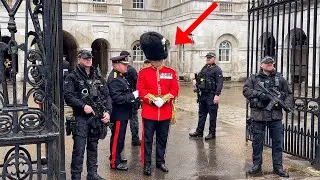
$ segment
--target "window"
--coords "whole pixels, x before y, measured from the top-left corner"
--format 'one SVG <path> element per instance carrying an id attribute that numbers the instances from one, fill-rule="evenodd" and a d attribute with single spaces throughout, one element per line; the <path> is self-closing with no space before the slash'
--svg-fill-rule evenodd
<path id="1" fill-rule="evenodd" d="M 224 41 L 220 43 L 219 48 L 219 61 L 224 61 L 229 62 L 231 59 L 230 60 L 231 56 L 231 46 L 229 42 L 228 41 Z"/>
<path id="2" fill-rule="evenodd" d="M 143 9 L 143 0 L 133 0 L 133 8 L 138 9 Z"/>
<path id="3" fill-rule="evenodd" d="M 138 43 L 134 45 L 133 48 L 133 61 L 144 61 L 144 55 L 143 51 L 142 51 L 139 43 Z"/>
<path id="4" fill-rule="evenodd" d="M 106 2 L 106 0 L 93 0 L 93 2 Z"/>

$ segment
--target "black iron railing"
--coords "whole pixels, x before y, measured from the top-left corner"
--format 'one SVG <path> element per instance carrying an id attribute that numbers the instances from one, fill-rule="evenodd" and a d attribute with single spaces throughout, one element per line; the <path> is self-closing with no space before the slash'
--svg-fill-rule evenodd
<path id="1" fill-rule="evenodd" d="M 65 179 L 64 150 L 64 132 L 62 84 L 62 29 L 61 0 L 48 1 L 40 0 L 17 0 L 9 5 L 7 0 L 0 0 L 1 11 L 7 12 L 8 24 L 6 28 L 1 27 L 0 36 L 0 149 L 2 156 L 3 162 L 0 166 L 2 170 L 0 175 L 2 179 L 32 179 L 36 177 L 38 179 Z M 12 67 L 4 66 L 5 61 L 11 63 Z M 1 34 L 6 34 L 7 42 L 2 38 Z M 10 77 L 5 73 L 8 68 L 10 68 Z M 7 151 L 8 147 L 12 147 Z"/>

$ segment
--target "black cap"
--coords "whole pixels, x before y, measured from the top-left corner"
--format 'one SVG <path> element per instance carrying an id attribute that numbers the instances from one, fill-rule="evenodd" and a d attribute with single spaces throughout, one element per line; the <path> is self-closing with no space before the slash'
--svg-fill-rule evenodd
<path id="1" fill-rule="evenodd" d="M 215 59 L 216 55 L 216 54 L 212 52 L 208 52 L 210 53 L 207 53 L 205 57 L 210 58 L 214 57 Z"/>
<path id="2" fill-rule="evenodd" d="M 264 63 L 270 63 L 270 62 L 274 63 L 274 59 L 270 56 L 266 56 L 262 58 L 260 62 L 261 64 Z"/>
<path id="3" fill-rule="evenodd" d="M 89 59 L 93 57 L 91 52 L 87 50 L 80 50 L 78 53 L 78 58 L 87 59 Z"/>
<path id="4" fill-rule="evenodd" d="M 130 53 L 126 51 L 122 51 L 119 56 L 113 57 L 109 59 L 114 63 L 118 63 L 129 64 L 129 62 L 127 57 L 130 56 Z"/>
<path id="5" fill-rule="evenodd" d="M 123 55 L 127 56 L 130 56 L 130 53 L 127 51 L 122 51 L 120 54 L 120 56 L 125 56 Z"/>
<path id="6" fill-rule="evenodd" d="M 156 32 L 146 32 L 140 36 L 140 45 L 147 59 L 152 60 L 162 60 L 167 58 L 168 54 L 166 39 L 160 34 Z"/>

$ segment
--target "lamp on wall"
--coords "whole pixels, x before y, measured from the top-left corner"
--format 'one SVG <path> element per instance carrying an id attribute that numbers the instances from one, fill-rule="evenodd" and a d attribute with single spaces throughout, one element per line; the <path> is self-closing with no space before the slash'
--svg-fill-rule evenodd
<path id="1" fill-rule="evenodd" d="M 194 34 L 190 33 L 189 32 L 188 37 L 192 40 L 192 44 L 194 44 L 194 39 L 193 38 Z"/>

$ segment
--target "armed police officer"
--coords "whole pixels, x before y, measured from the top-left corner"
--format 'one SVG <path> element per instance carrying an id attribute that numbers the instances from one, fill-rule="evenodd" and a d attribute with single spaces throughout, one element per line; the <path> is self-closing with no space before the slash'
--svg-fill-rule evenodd
<path id="1" fill-rule="evenodd" d="M 223 76 L 221 68 L 216 65 L 216 56 L 214 52 L 210 52 L 206 55 L 207 63 L 202 69 L 199 74 L 194 81 L 194 89 L 198 94 L 199 110 L 198 114 L 199 118 L 197 128 L 195 132 L 189 134 L 190 137 L 203 137 L 203 133 L 208 112 L 210 116 L 209 134 L 205 138 L 205 140 L 215 139 L 216 135 L 216 122 L 218 107 L 219 99 L 223 86 Z"/>
<path id="2" fill-rule="evenodd" d="M 257 74 L 249 76 L 243 88 L 243 94 L 250 103 L 251 112 L 250 116 L 252 120 L 250 128 L 253 134 L 253 139 L 252 144 L 253 152 L 252 156 L 253 162 L 253 166 L 248 171 L 249 174 L 256 174 L 261 173 L 263 142 L 265 135 L 265 127 L 268 126 L 270 130 L 270 135 L 272 139 L 272 148 L 273 170 L 274 173 L 282 177 L 289 177 L 289 174 L 283 170 L 282 162 L 283 142 L 282 109 L 288 109 L 293 107 L 293 96 L 286 80 L 282 77 L 280 73 L 277 73 L 274 67 L 274 58 L 267 56 L 261 59 L 260 70 Z M 276 91 L 281 99 L 283 106 L 278 103 L 272 103 L 269 92 Z"/>
<path id="3" fill-rule="evenodd" d="M 138 98 L 133 104 L 132 112 L 132 116 L 130 119 L 130 128 L 132 136 L 132 139 L 131 144 L 134 146 L 140 146 L 141 144 L 141 142 L 139 136 L 139 127 L 138 114 L 138 110 L 140 106 L 140 99 Z M 128 64 L 127 71 L 124 75 L 129 84 L 130 89 L 131 89 L 133 93 L 136 89 L 137 80 L 138 74 L 135 68 Z M 131 56 L 129 52 L 125 51 L 120 52 L 120 56 L 125 55 L 128 57 L 130 57 Z"/>
<path id="4" fill-rule="evenodd" d="M 82 50 L 78 53 L 78 64 L 73 72 L 66 77 L 64 90 L 65 100 L 68 106 L 72 107 L 75 118 L 75 127 L 72 132 L 74 141 L 71 166 L 71 180 L 80 180 L 83 164 L 83 159 L 86 145 L 87 155 L 87 179 L 96 180 L 102 180 L 104 179 L 97 174 L 97 155 L 98 157 L 97 148 L 99 138 L 104 138 L 106 131 L 104 124 L 109 122 L 112 109 L 112 104 L 108 88 L 104 79 L 100 77 L 92 66 L 92 55 L 90 51 Z"/>
<path id="5" fill-rule="evenodd" d="M 129 62 L 128 59 L 128 55 L 119 55 L 121 56 L 114 57 L 110 59 L 112 61 L 113 69 L 109 75 L 108 80 L 108 85 L 110 90 L 110 94 L 113 102 L 113 110 L 111 116 L 111 122 L 115 124 L 112 129 L 112 133 L 110 143 L 110 150 L 111 154 L 110 159 L 110 165 L 112 169 L 121 170 L 128 170 L 127 166 L 124 164 L 127 160 L 122 158 L 121 154 L 123 150 L 128 120 L 132 117 L 132 109 L 134 104 L 138 97 L 138 91 L 134 91 L 134 92 L 130 89 L 128 81 L 125 79 L 124 75 L 127 71 L 127 67 Z"/>

